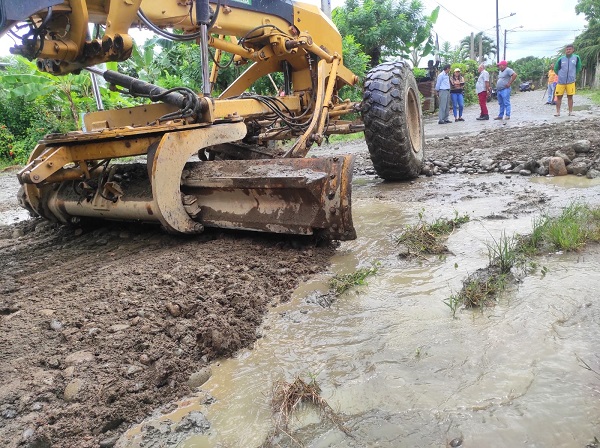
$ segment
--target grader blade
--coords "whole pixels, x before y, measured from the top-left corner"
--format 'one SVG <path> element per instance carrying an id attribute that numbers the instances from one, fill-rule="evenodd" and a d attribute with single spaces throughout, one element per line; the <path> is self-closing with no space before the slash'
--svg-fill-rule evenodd
<path id="1" fill-rule="evenodd" d="M 354 156 L 325 158 L 284 159 L 247 161 L 222 161 L 188 164 L 182 177 L 182 194 L 196 198 L 201 210 L 200 219 L 204 226 L 306 235 L 317 233 L 326 239 L 347 240 L 356 238 L 351 215 L 351 185 Z"/>

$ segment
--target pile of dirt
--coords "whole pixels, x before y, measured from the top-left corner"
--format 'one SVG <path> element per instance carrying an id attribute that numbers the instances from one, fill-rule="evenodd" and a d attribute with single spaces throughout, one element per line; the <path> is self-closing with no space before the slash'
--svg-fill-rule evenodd
<path id="1" fill-rule="evenodd" d="M 60 227 L 35 219 L 0 228 L 0 326 L 2 333 L 0 344 L 0 439 L 5 447 L 54 447 L 61 448 L 110 446 L 130 424 L 140 421 L 155 409 L 190 393 L 189 378 L 217 357 L 226 357 L 256 341 L 258 328 L 269 305 L 288 300 L 298 283 L 326 266 L 334 250 L 333 245 L 317 246 L 309 239 L 209 232 L 199 237 L 170 236 L 153 227 L 114 225 L 85 229 Z"/>

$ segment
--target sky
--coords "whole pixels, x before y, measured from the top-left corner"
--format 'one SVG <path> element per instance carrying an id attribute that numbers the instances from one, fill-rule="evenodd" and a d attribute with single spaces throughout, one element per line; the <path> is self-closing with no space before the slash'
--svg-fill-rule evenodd
<path id="1" fill-rule="evenodd" d="M 482 31 L 496 43 L 496 3 L 498 3 L 498 13 L 500 29 L 500 59 L 504 58 L 504 33 L 506 29 L 506 60 L 511 61 L 529 56 L 544 57 L 553 57 L 562 50 L 567 43 L 572 43 L 575 37 L 583 31 L 586 21 L 582 14 L 576 15 L 575 10 L 576 0 L 568 0 L 555 2 L 536 0 L 463 0 L 458 1 L 436 0 L 421 0 L 427 14 L 440 5 L 440 12 L 433 30 L 437 33 L 440 46 L 447 40 L 454 48 L 465 36 Z M 0 56 L 9 54 L 8 48 L 12 42 L 7 36 L 0 39 Z M 331 8 L 344 5 L 344 0 L 331 0 Z M 321 0 L 303 0 L 308 3 L 321 5 Z M 421 65 L 426 66 L 428 57 L 424 57 Z"/>

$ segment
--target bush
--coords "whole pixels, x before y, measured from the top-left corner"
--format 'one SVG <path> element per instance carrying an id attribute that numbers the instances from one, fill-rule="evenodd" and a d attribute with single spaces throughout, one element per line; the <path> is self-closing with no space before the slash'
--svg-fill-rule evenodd
<path id="1" fill-rule="evenodd" d="M 0 161 L 11 161 L 14 157 L 13 144 L 14 146 L 14 136 L 10 130 L 4 124 L 0 124 Z"/>

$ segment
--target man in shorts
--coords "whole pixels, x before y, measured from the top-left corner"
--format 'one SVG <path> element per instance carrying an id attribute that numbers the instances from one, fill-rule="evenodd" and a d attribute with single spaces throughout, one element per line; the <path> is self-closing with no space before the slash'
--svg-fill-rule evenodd
<path id="1" fill-rule="evenodd" d="M 576 92 L 576 77 L 582 67 L 582 64 L 580 58 L 577 54 L 574 54 L 574 46 L 570 44 L 565 47 L 565 55 L 561 56 L 556 62 L 554 66 L 554 70 L 558 76 L 558 82 L 555 89 L 556 105 L 556 117 L 560 117 L 560 112 L 563 94 L 566 92 L 568 101 L 568 114 L 569 116 L 573 115 L 573 96 Z"/>

